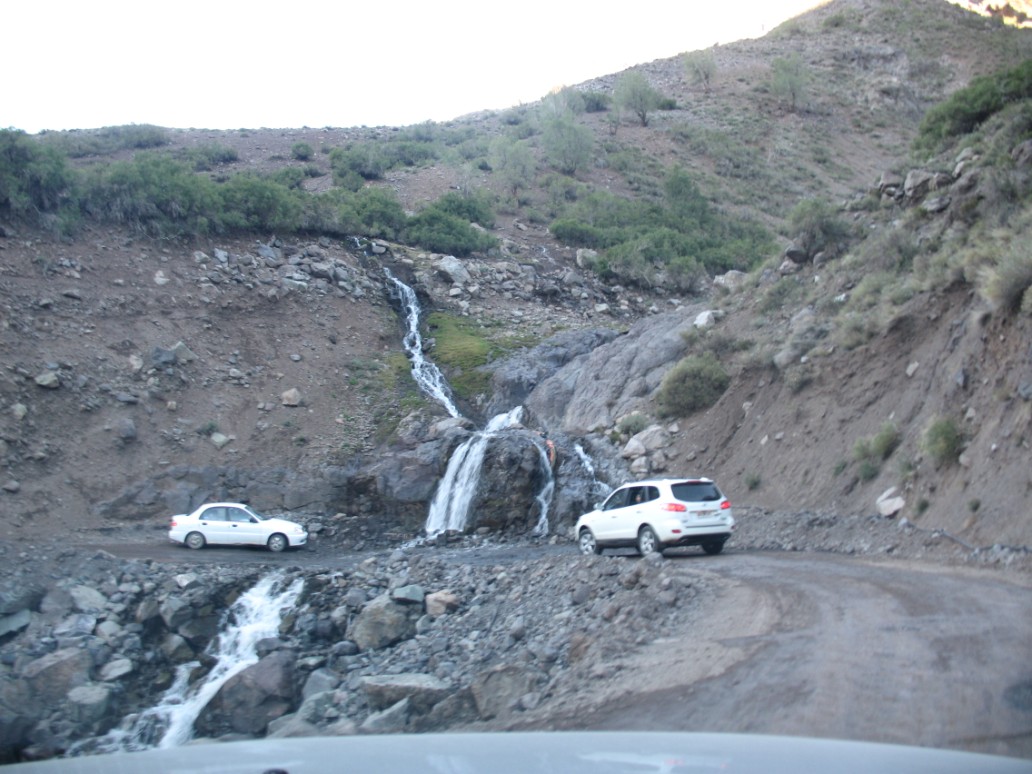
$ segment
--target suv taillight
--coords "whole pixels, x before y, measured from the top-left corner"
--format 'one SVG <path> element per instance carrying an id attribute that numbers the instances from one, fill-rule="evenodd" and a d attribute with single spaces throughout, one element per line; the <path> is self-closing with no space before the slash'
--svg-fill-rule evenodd
<path id="1" fill-rule="evenodd" d="M 666 502 L 661 505 L 661 509 L 665 511 L 676 512 L 686 512 L 687 510 L 686 506 L 680 503 L 674 502 Z"/>
<path id="2" fill-rule="evenodd" d="M 723 509 L 728 509 L 732 506 L 728 499 L 724 499 L 721 503 L 720 507 L 723 511 Z"/>

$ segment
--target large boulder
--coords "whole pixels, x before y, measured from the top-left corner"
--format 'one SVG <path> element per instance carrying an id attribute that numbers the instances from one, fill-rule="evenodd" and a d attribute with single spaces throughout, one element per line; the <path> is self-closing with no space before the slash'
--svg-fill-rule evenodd
<path id="1" fill-rule="evenodd" d="M 286 714 L 296 706 L 298 695 L 298 683 L 295 667 L 295 655 L 291 651 L 281 650 L 271 653 L 227 680 L 198 716 L 195 727 L 201 735 L 216 736 L 231 732 L 253 735 L 262 735 L 271 721 Z"/>
<path id="2" fill-rule="evenodd" d="M 403 699 L 408 699 L 411 711 L 424 714 L 451 692 L 450 686 L 440 679 L 430 674 L 413 673 L 390 675 L 379 675 L 362 678 L 361 686 L 372 708 L 377 711 L 387 709 Z"/>
<path id="3" fill-rule="evenodd" d="M 396 602 L 388 595 L 382 595 L 369 602 L 355 618 L 348 629 L 347 638 L 352 641 L 362 650 L 373 650 L 385 647 L 401 640 L 413 637 L 416 631 L 416 622 L 422 614 L 422 606 L 404 604 Z"/>

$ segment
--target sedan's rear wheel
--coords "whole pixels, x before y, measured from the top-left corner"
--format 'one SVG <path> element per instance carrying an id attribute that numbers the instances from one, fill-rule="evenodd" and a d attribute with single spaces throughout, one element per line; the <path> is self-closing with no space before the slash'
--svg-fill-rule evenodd
<path id="1" fill-rule="evenodd" d="M 268 540 L 267 545 L 270 551 L 277 552 L 282 552 L 287 548 L 289 544 L 286 537 L 283 535 L 278 533 L 271 536 Z"/>
<path id="2" fill-rule="evenodd" d="M 650 526 L 646 525 L 639 530 L 637 541 L 637 548 L 640 554 L 644 556 L 654 552 L 662 552 L 662 547 L 653 529 Z"/>
<path id="3" fill-rule="evenodd" d="M 202 549 L 206 544 L 206 538 L 199 532 L 194 531 L 189 533 L 184 540 L 186 546 L 192 549 Z"/>
<path id="4" fill-rule="evenodd" d="M 597 555 L 602 553 L 602 549 L 598 545 L 594 535 L 588 527 L 581 530 L 579 537 L 579 544 L 580 552 L 585 555 Z"/>
<path id="5" fill-rule="evenodd" d="M 711 541 L 702 543 L 702 547 L 706 554 L 711 555 L 716 555 L 721 553 L 723 549 L 725 541 L 721 540 Z"/>

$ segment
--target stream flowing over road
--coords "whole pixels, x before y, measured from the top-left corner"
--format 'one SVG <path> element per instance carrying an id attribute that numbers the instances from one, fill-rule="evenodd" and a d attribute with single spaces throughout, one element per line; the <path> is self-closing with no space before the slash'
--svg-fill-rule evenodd
<path id="1" fill-rule="evenodd" d="M 911 562 L 858 559 L 827 554 L 785 554 L 726 555 L 705 563 L 705 570 L 726 582 L 721 592 L 701 609 L 689 631 L 675 632 L 628 659 L 617 677 L 576 700 L 579 709 L 558 727 L 583 729 L 680 730 L 811 736 L 896 743 L 1032 757 L 1032 595 L 1027 576 Z M 669 559 L 695 573 L 700 563 L 688 555 Z"/>

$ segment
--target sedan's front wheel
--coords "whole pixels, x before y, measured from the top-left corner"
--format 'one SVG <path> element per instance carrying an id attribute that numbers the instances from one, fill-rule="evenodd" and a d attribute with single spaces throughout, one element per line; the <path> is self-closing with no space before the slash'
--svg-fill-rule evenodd
<path id="1" fill-rule="evenodd" d="M 194 531 L 189 533 L 184 540 L 186 546 L 192 549 L 202 549 L 206 544 L 205 536 L 199 532 Z"/>
<path id="2" fill-rule="evenodd" d="M 267 546 L 271 552 L 282 552 L 288 547 L 289 543 L 284 535 L 278 533 L 273 535 L 268 539 Z"/>
<path id="3" fill-rule="evenodd" d="M 654 552 L 662 552 L 662 547 L 654 531 L 650 526 L 646 525 L 641 528 L 638 534 L 637 543 L 637 548 L 640 554 L 644 556 Z"/>
<path id="4" fill-rule="evenodd" d="M 585 528 L 581 530 L 579 537 L 579 544 L 580 552 L 585 555 L 598 555 L 602 553 L 602 549 L 598 545 L 594 535 L 590 529 Z"/>

